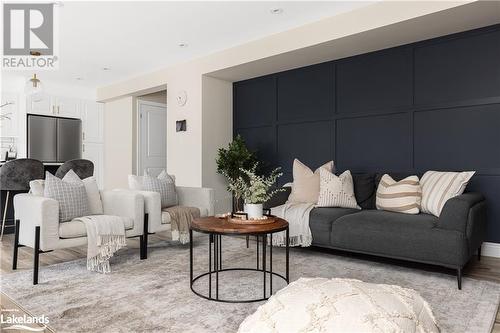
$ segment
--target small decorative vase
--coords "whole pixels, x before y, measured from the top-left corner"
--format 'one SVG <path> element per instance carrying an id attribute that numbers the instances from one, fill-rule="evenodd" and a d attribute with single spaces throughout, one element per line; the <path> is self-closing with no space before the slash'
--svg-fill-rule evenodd
<path id="1" fill-rule="evenodd" d="M 248 218 L 251 219 L 258 219 L 263 217 L 263 204 L 245 204 L 245 211 L 248 215 Z"/>

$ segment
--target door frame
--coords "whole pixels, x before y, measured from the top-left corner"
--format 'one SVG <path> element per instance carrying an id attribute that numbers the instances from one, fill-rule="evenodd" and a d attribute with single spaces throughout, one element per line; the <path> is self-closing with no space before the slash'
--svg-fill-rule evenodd
<path id="1" fill-rule="evenodd" d="M 141 146 L 142 146 L 141 117 L 141 105 L 145 105 L 161 107 L 165 108 L 165 112 L 167 113 L 167 103 L 161 103 L 144 100 L 137 98 L 136 109 L 136 125 L 137 123 L 136 130 L 136 173 L 138 176 L 142 176 L 142 174 L 139 175 L 140 170 L 142 170 L 142 154 L 141 156 L 142 151 Z M 165 124 L 165 131 L 167 131 L 167 124 Z"/>

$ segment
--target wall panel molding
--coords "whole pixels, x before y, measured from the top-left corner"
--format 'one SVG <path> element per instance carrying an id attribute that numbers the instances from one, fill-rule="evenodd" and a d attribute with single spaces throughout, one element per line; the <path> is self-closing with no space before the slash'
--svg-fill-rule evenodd
<path id="1" fill-rule="evenodd" d="M 500 25 L 492 26 L 401 46 L 234 83 L 234 134 L 241 133 L 252 148 L 263 149 L 270 163 L 284 168 L 283 182 L 291 180 L 291 163 L 295 156 L 314 168 L 333 158 L 340 171 L 348 168 L 355 172 L 396 172 L 420 174 L 429 169 L 458 171 L 467 169 L 477 171 L 468 188 L 487 195 L 489 208 L 488 241 L 500 243 L 500 158 L 498 153 L 500 114 Z"/>

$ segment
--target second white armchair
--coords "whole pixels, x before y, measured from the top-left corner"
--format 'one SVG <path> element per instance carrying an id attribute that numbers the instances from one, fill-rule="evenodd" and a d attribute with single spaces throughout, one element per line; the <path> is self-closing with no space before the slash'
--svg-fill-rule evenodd
<path id="1" fill-rule="evenodd" d="M 168 212 L 162 210 L 160 194 L 156 192 L 144 191 L 142 187 L 143 176 L 129 175 L 128 180 L 129 186 L 129 190 L 136 192 L 142 195 L 144 199 L 144 211 L 145 215 L 144 220 L 145 224 L 144 227 L 149 233 L 145 233 L 146 237 L 144 244 L 144 254 L 147 258 L 147 235 L 159 232 L 170 230 L 170 226 L 171 218 Z M 200 211 L 200 216 L 209 216 L 214 215 L 215 206 L 214 190 L 210 188 L 186 187 L 180 186 L 175 186 L 178 200 L 178 206 L 197 207 Z"/>

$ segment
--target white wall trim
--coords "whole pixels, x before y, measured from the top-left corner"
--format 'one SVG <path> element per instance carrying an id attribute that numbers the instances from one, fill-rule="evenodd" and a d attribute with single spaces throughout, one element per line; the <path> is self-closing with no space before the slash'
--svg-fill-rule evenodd
<path id="1" fill-rule="evenodd" d="M 485 256 L 492 257 L 500 258 L 500 243 L 485 242 L 482 246 L 482 252 L 481 254 Z"/>

